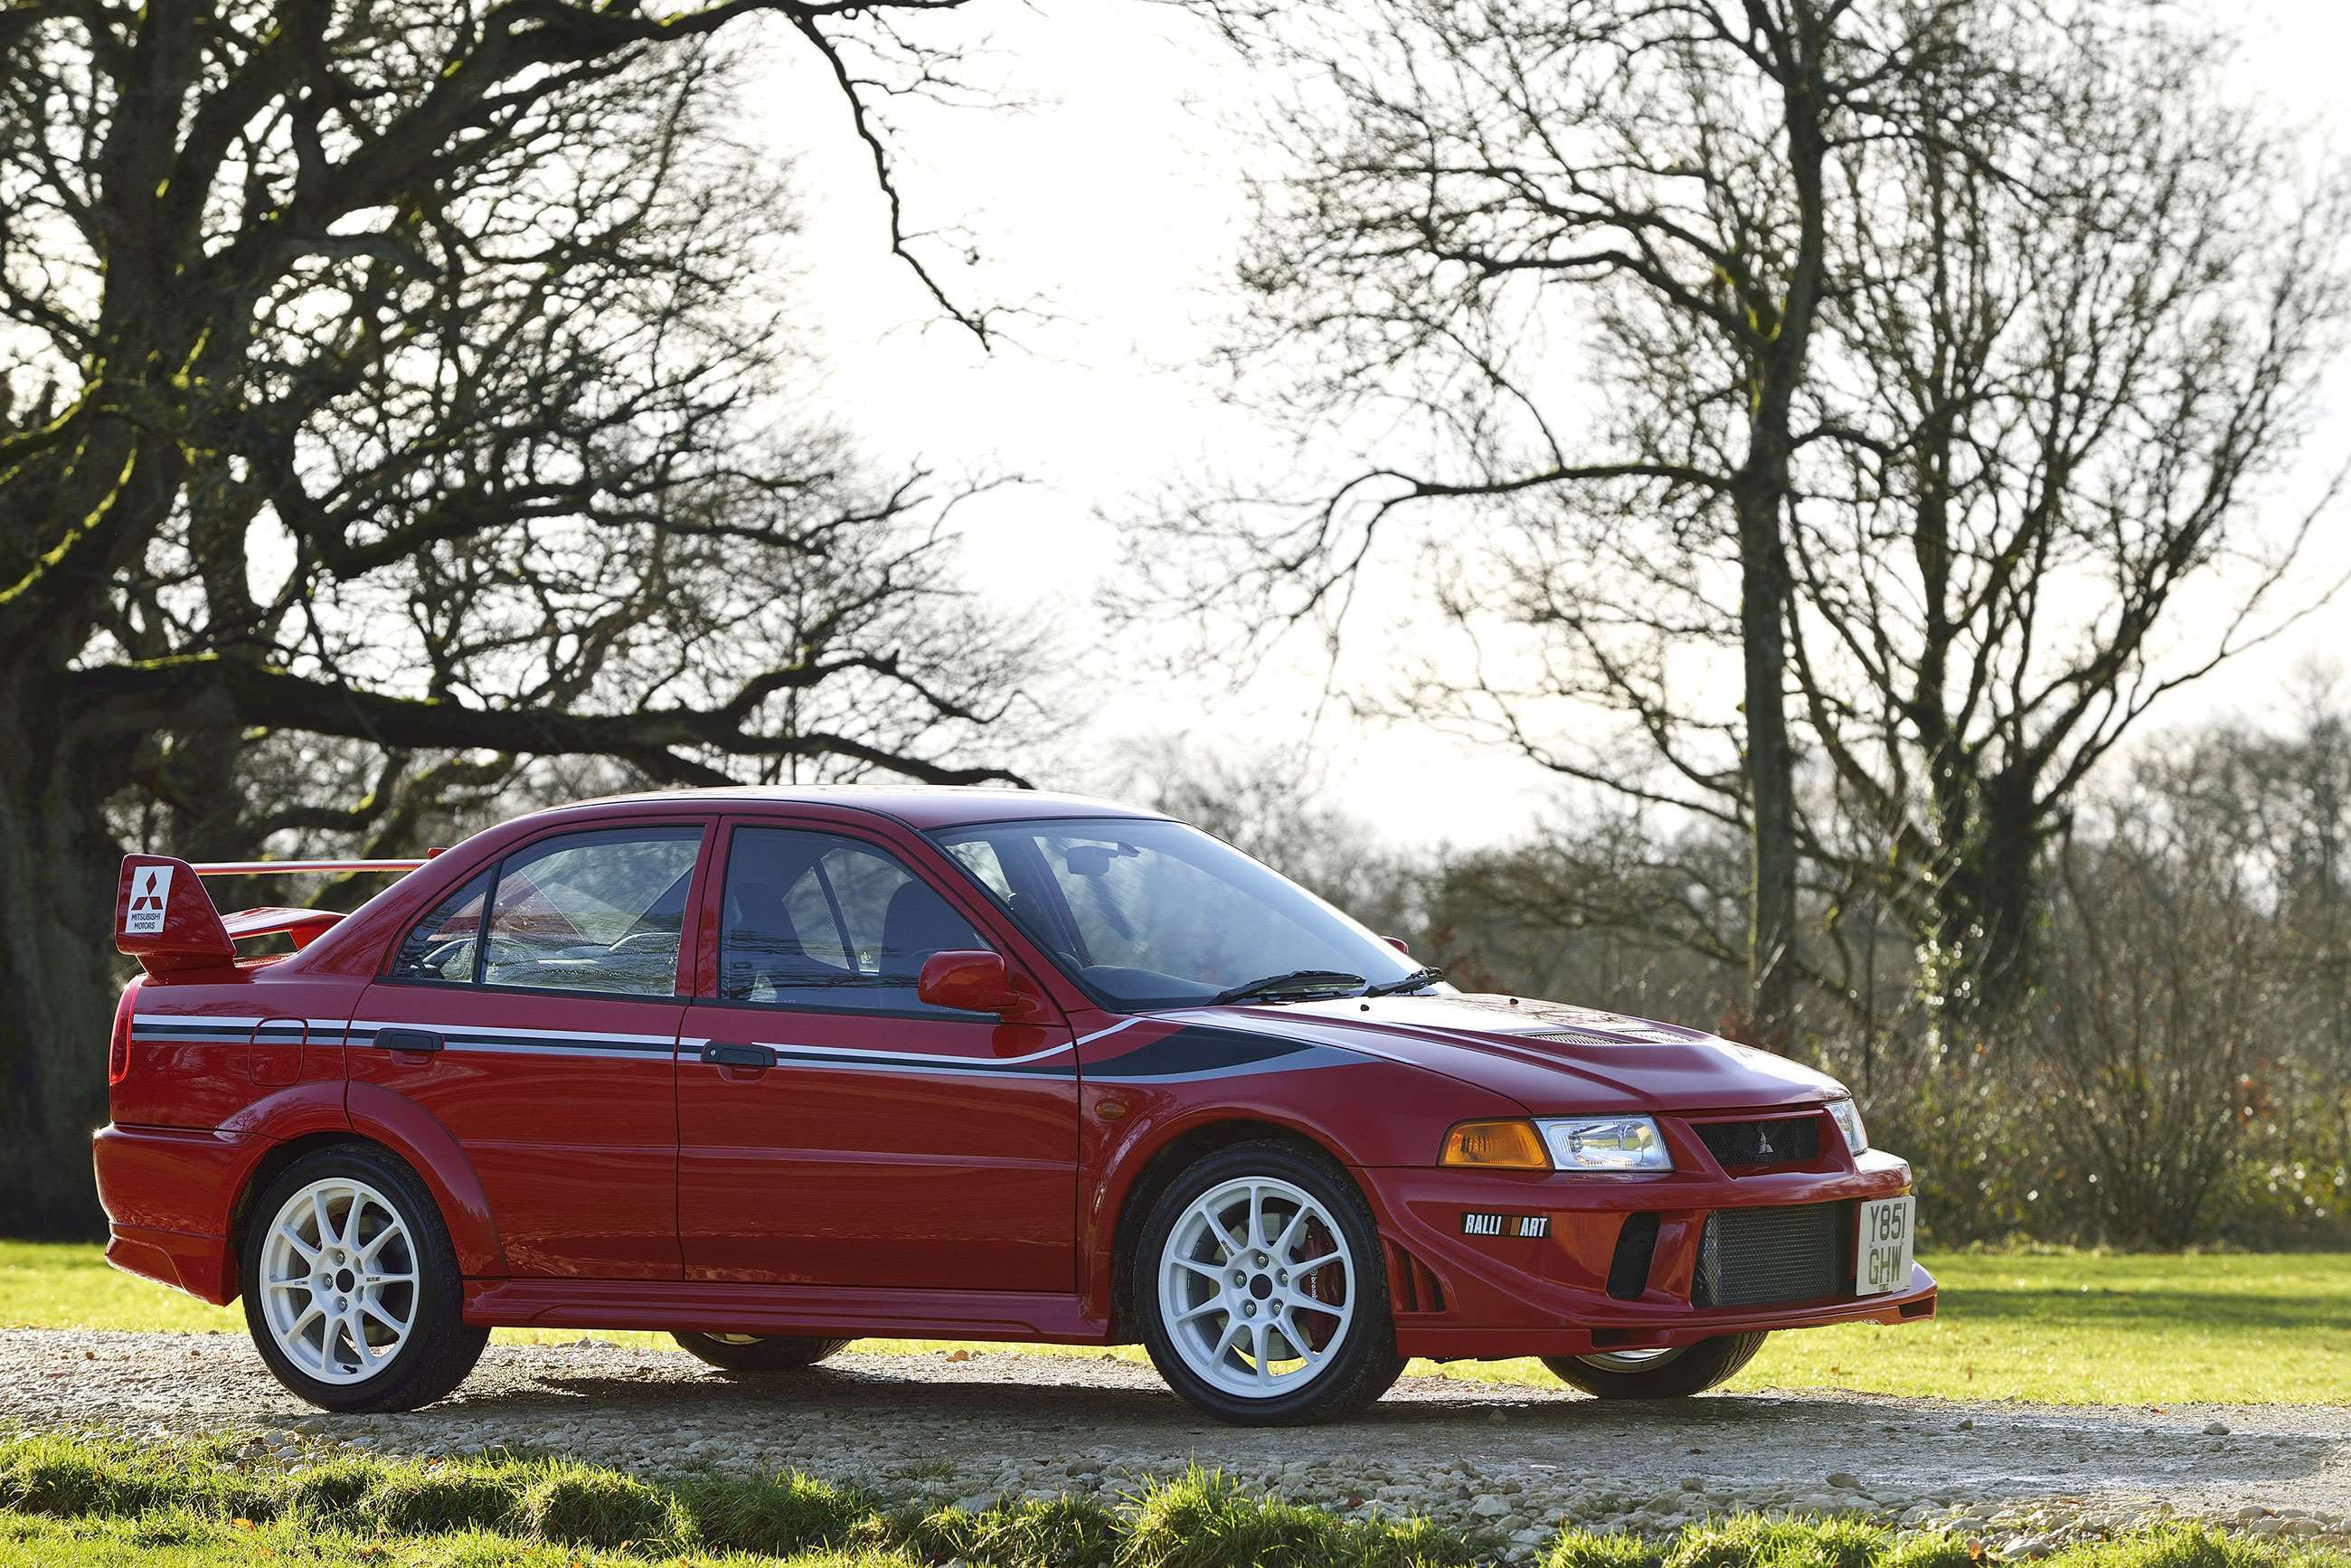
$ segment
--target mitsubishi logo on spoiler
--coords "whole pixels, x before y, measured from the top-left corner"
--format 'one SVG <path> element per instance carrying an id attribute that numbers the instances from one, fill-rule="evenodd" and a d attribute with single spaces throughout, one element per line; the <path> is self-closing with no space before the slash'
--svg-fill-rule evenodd
<path id="1" fill-rule="evenodd" d="M 123 934 L 128 936 L 160 935 L 163 928 L 168 894 L 173 870 L 170 865 L 150 864 L 134 870 L 130 900 L 124 921 Z"/>

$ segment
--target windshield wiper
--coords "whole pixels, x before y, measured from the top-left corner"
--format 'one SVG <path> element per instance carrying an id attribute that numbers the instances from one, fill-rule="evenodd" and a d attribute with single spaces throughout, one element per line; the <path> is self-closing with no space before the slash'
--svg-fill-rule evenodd
<path id="1" fill-rule="evenodd" d="M 1268 998 L 1287 993 L 1332 988 L 1349 988 L 1364 985 L 1364 977 L 1352 973 L 1324 969 L 1301 969 L 1264 977 L 1221 991 L 1211 999 L 1213 1005 L 1224 1005 L 1249 999 Z"/>
<path id="2" fill-rule="evenodd" d="M 1424 967 L 1401 978 L 1368 986 L 1361 995 L 1367 998 L 1384 997 L 1417 990 L 1443 979 L 1445 971 L 1434 967 Z"/>

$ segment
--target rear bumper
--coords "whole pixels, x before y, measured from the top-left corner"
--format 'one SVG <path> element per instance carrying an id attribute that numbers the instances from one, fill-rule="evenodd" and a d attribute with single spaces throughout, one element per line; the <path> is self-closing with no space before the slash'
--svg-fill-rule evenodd
<path id="1" fill-rule="evenodd" d="M 1849 1293 L 1758 1306 L 1693 1306 L 1700 1239 L 1709 1213 L 1737 1207 L 1823 1204 L 1897 1196 L 1910 1186 L 1907 1163 L 1873 1150 L 1852 1161 L 1839 1150 L 1818 1168 L 1733 1177 L 1715 1172 L 1684 1171 L 1652 1176 L 1577 1176 L 1541 1172 L 1474 1172 L 1432 1167 L 1362 1170 L 1384 1237 L 1410 1259 L 1390 1258 L 1392 1281 L 1401 1281 L 1416 1263 L 1427 1282 L 1395 1291 L 1397 1348 L 1404 1354 L 1438 1358 L 1492 1359 L 1685 1344 L 1723 1333 L 1813 1327 L 1848 1322 L 1905 1322 L 1930 1319 L 1936 1309 L 1937 1282 L 1915 1264 L 1907 1288 L 1865 1298 Z M 1610 1291 L 1612 1264 L 1627 1218 L 1644 1213 L 1657 1219 L 1646 1273 L 1615 1281 L 1621 1295 Z M 1463 1234 L 1466 1214 L 1505 1216 L 1503 1235 Z M 1539 1235 L 1521 1235 L 1523 1216 L 1540 1218 Z"/>
<path id="2" fill-rule="evenodd" d="M 239 1176 L 253 1156 L 252 1140 L 229 1132 L 107 1126 L 93 1136 L 93 1165 L 99 1198 L 110 1218 L 110 1238 L 105 1256 L 115 1268 L 184 1291 L 214 1304 L 225 1304 L 237 1295 L 236 1267 L 228 1239 L 228 1215 Z"/>

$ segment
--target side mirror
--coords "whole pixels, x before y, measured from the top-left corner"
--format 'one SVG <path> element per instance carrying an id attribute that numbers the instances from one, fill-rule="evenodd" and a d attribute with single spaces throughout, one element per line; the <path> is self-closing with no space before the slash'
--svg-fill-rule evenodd
<path id="1" fill-rule="evenodd" d="M 1410 956 L 1410 949 L 1405 938 L 1394 936 L 1385 936 L 1381 939 L 1396 951 L 1408 956 Z"/>
<path id="2" fill-rule="evenodd" d="M 1012 988 L 1007 963 L 1001 955 L 988 950 L 947 950 L 935 953 L 924 962 L 918 977 L 917 998 L 924 1005 L 960 1010 L 1002 1014 L 1025 1009 L 1025 1001 Z"/>

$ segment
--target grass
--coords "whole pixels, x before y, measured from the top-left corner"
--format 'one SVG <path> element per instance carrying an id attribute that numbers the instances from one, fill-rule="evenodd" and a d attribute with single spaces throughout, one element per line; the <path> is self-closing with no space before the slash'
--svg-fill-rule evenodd
<path id="1" fill-rule="evenodd" d="M 1490 1560 L 1493 1544 L 1416 1521 L 1355 1520 L 1249 1495 L 1212 1471 L 1152 1484 L 1114 1503 L 1078 1499 L 1007 1503 L 981 1511 L 883 1505 L 854 1492 L 791 1474 L 747 1480 L 699 1476 L 656 1487 L 619 1471 L 559 1460 L 503 1458 L 425 1461 L 344 1457 L 287 1470 L 258 1468 L 222 1443 L 147 1444 L 50 1435 L 0 1440 L 0 1568 L 68 1562 L 158 1568 L 247 1568 L 260 1561 L 329 1568 L 522 1563 L 533 1568 L 643 1568 L 648 1563 L 723 1568 L 782 1562 L 795 1568 L 919 1568 L 958 1562 L 973 1568 L 1462 1568 Z M 1936 1532 L 1904 1535 L 1853 1520 L 1772 1520 L 1745 1514 L 1653 1539 L 1564 1531 L 1545 1547 L 1541 1568 L 1972 1568 L 1980 1547 Z M 2351 1553 L 2322 1548 L 2290 1550 L 2193 1526 L 2069 1547 L 2043 1561 L 2056 1568 L 2351 1568 Z"/>
<path id="2" fill-rule="evenodd" d="M 2147 1405 L 2199 1402 L 2351 1403 L 2351 1254 L 2111 1255 L 2068 1251 L 1934 1254 L 1922 1260 L 1943 1283 L 1939 1318 L 1925 1325 L 1855 1325 L 1776 1335 L 1732 1388 L 1837 1388 L 1892 1396 Z M 0 1325 L 243 1333 L 241 1309 L 218 1309 L 107 1268 L 94 1247 L 0 1241 Z M 1554 1384 L 1537 1362 L 1517 1361 L 1415 1369 L 1538 1387 Z M 499 1331 L 503 1343 L 565 1343 L 582 1337 L 575 1331 Z M 667 1349 L 665 1334 L 599 1333 L 595 1338 Z M 935 1342 L 866 1341 L 865 1349 L 956 1349 Z M 1101 1349 L 1037 1346 L 1023 1353 L 1102 1355 Z M 1139 1351 L 1112 1353 L 1140 1361 Z"/>

